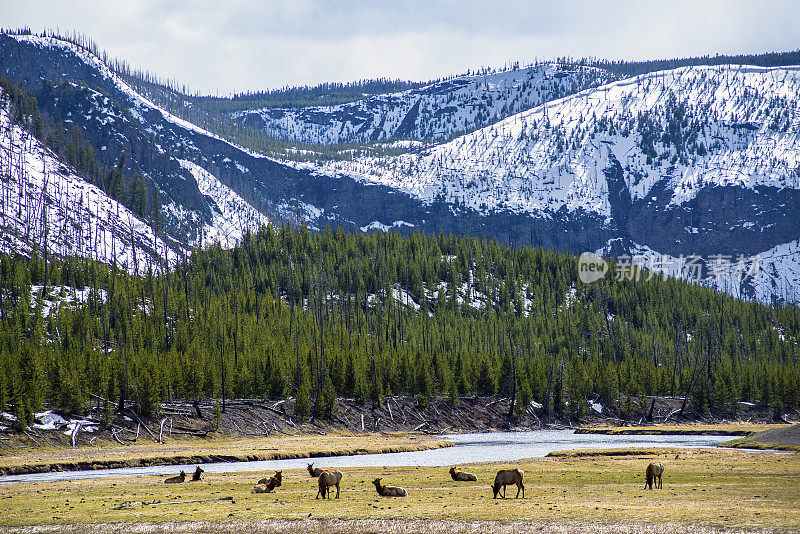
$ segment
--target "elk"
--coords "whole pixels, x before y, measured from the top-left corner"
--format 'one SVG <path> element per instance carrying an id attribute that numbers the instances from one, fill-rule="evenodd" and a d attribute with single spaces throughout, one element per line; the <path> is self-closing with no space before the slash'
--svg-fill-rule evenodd
<path id="1" fill-rule="evenodd" d="M 496 499 L 502 486 L 504 499 L 506 496 L 506 486 L 511 485 L 516 485 L 518 489 L 515 499 L 519 497 L 520 489 L 522 492 L 522 496 L 524 499 L 524 485 L 523 483 L 524 471 L 518 468 L 497 471 L 498 472 L 492 487 L 494 496 Z"/>
<path id="2" fill-rule="evenodd" d="M 336 498 L 338 499 L 340 495 L 340 482 L 342 478 L 342 472 L 338 470 L 331 471 L 323 471 L 318 478 L 318 492 L 315 499 L 321 495 L 324 500 L 326 495 L 330 498 L 331 487 L 335 486 L 337 490 Z"/>
<path id="3" fill-rule="evenodd" d="M 646 479 L 645 490 L 649 487 L 652 491 L 655 481 L 655 486 L 658 490 L 662 488 L 662 476 L 664 469 L 663 463 L 651 463 L 647 466 L 646 471 Z"/>
<path id="4" fill-rule="evenodd" d="M 456 471 L 456 467 L 451 467 L 449 471 L 451 476 L 454 481 L 477 481 L 477 475 L 461 471 Z"/>
<path id="5" fill-rule="evenodd" d="M 198 466 L 197 466 L 195 471 L 192 476 L 191 481 L 201 481 L 202 479 L 202 474 L 204 470 Z"/>
<path id="6" fill-rule="evenodd" d="M 167 478 L 164 482 L 165 484 L 182 483 L 185 481 L 187 475 L 186 474 L 184 470 L 181 470 L 179 475 L 177 475 L 173 477 Z"/>
<path id="7" fill-rule="evenodd" d="M 267 478 L 267 477 L 261 479 L 256 483 L 259 485 L 272 485 L 273 487 L 277 487 L 282 485 L 282 471 L 276 471 L 275 475 L 271 477 Z"/>
<path id="8" fill-rule="evenodd" d="M 313 463 L 309 463 L 307 466 L 308 471 L 310 476 L 315 478 L 320 476 L 320 474 L 325 471 L 324 470 L 320 468 L 315 468 L 313 467 Z"/>
<path id="9" fill-rule="evenodd" d="M 268 483 L 260 483 L 254 486 L 251 492 L 252 494 L 263 493 L 268 493 L 273 491 L 276 486 L 275 479 L 271 477 Z"/>
<path id="10" fill-rule="evenodd" d="M 378 478 L 372 481 L 379 495 L 389 497 L 404 497 L 408 494 L 406 489 L 397 486 L 393 486 L 385 485 L 381 484 L 381 478 Z"/>

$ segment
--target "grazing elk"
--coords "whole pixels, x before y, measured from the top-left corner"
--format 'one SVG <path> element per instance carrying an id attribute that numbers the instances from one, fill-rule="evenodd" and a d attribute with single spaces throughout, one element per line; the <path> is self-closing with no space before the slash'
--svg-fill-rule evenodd
<path id="1" fill-rule="evenodd" d="M 646 471 L 646 479 L 645 490 L 649 487 L 652 491 L 655 481 L 655 486 L 658 490 L 662 488 L 662 476 L 664 469 L 663 463 L 651 463 L 647 466 Z"/>
<path id="2" fill-rule="evenodd" d="M 270 485 L 274 488 L 282 485 L 282 471 L 276 471 L 275 475 L 271 477 L 267 478 L 267 477 L 261 479 L 256 483 L 259 485 Z"/>
<path id="3" fill-rule="evenodd" d="M 477 475 L 461 471 L 456 471 L 456 467 L 451 467 L 449 471 L 451 476 L 454 481 L 477 481 Z"/>
<path id="4" fill-rule="evenodd" d="M 338 470 L 334 470 L 330 471 L 323 471 L 318 478 L 318 492 L 315 499 L 321 495 L 324 500 L 326 495 L 330 498 L 331 487 L 335 485 L 337 492 L 336 498 L 338 499 L 340 495 L 340 482 L 342 478 L 342 472 Z"/>
<path id="5" fill-rule="evenodd" d="M 181 470 L 179 475 L 177 475 L 173 477 L 167 478 L 164 482 L 165 484 L 182 483 L 185 481 L 187 475 L 186 474 L 184 470 Z"/>
<path id="6" fill-rule="evenodd" d="M 522 492 L 522 496 L 524 499 L 524 485 L 523 483 L 524 471 L 518 468 L 497 471 L 498 472 L 492 487 L 494 496 L 495 499 L 500 492 L 501 486 L 503 491 L 503 498 L 506 498 L 506 486 L 511 485 L 516 485 L 518 489 L 515 499 L 519 497 L 520 489 Z"/>
<path id="7" fill-rule="evenodd" d="M 313 463 L 309 463 L 307 466 L 308 471 L 310 476 L 315 478 L 320 476 L 320 474 L 325 471 L 321 468 L 315 468 L 313 467 Z"/>
<path id="8" fill-rule="evenodd" d="M 403 488 L 396 486 L 381 485 L 381 478 L 378 478 L 372 481 L 379 495 L 389 497 L 403 497 L 407 496 L 407 490 Z"/>
<path id="9" fill-rule="evenodd" d="M 202 474 L 204 470 L 198 466 L 197 466 L 195 471 L 192 476 L 191 481 L 201 481 L 202 479 Z"/>

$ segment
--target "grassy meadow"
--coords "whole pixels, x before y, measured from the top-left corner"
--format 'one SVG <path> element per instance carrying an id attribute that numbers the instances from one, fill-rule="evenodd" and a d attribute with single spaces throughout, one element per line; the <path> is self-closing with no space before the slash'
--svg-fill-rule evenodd
<path id="1" fill-rule="evenodd" d="M 467 522 L 498 521 L 504 524 L 523 521 L 531 525 L 581 525 L 614 531 L 614 525 L 635 525 L 645 530 L 670 525 L 678 530 L 730 529 L 800 531 L 800 454 L 781 454 L 724 449 L 643 449 L 621 454 L 617 451 L 566 452 L 550 457 L 526 460 L 516 463 L 525 470 L 525 499 L 513 499 L 516 489 L 508 487 L 509 498 L 494 500 L 489 487 L 497 470 L 506 464 L 476 464 L 463 467 L 479 476 L 479 482 L 453 482 L 446 468 L 408 467 L 345 469 L 340 500 L 315 500 L 316 482 L 303 470 L 284 470 L 283 485 L 270 494 L 250 494 L 253 483 L 267 472 L 206 474 L 204 481 L 165 486 L 162 477 L 150 477 L 22 484 L 0 486 L 0 528 L 47 524 L 60 525 L 209 521 L 197 531 L 214 531 L 227 525 L 247 525 L 266 520 L 291 525 L 293 521 L 323 520 L 327 526 L 339 521 L 429 521 L 460 526 Z M 643 490 L 645 466 L 655 459 L 666 464 L 662 490 Z M 379 498 L 370 481 L 381 476 L 385 484 L 401 485 L 409 490 L 408 498 Z M 175 468 L 164 467 L 164 476 L 174 474 Z M 367 527 L 363 532 L 378 532 L 377 527 Z M 356 533 L 363 531 L 353 527 L 343 531 Z"/>

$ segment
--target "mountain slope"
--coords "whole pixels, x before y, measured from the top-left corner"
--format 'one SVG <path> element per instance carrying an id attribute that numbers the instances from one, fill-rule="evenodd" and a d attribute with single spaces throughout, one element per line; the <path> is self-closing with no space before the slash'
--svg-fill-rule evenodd
<path id="1" fill-rule="evenodd" d="M 182 243 L 199 244 L 204 233 L 203 226 L 213 221 L 214 213 L 182 161 L 195 163 L 210 173 L 267 217 L 279 220 L 302 220 L 313 228 L 321 228 L 326 224 L 360 228 L 377 223 L 391 226 L 396 221 L 404 221 L 400 231 L 452 232 L 490 235 L 502 240 L 528 242 L 534 234 L 541 245 L 562 249 L 584 248 L 612 237 L 592 220 L 567 214 L 562 218 L 539 220 L 506 212 L 487 217 L 473 211 L 465 211 L 444 202 L 426 203 L 388 187 L 366 184 L 346 176 L 330 176 L 294 167 L 242 149 L 162 110 L 134 91 L 98 59 L 84 49 L 58 39 L 29 36 L 0 35 L 0 56 L 3 68 L 10 78 L 23 80 L 44 111 L 81 129 L 105 165 L 114 166 L 123 152 L 127 155 L 125 166 L 128 175 L 138 172 L 161 193 L 168 232 Z M 562 230 L 569 227 L 588 229 L 574 235 Z"/>
<path id="2" fill-rule="evenodd" d="M 782 245 L 790 248 L 800 235 L 800 68 L 706 67 L 678 69 L 620 81 L 540 106 L 421 153 L 382 158 L 363 157 L 351 162 L 330 162 L 318 167 L 303 163 L 297 166 L 334 176 L 347 175 L 368 183 L 387 185 L 428 203 L 442 202 L 481 213 L 512 212 L 542 219 L 565 213 L 594 215 L 618 238 L 624 238 L 667 255 L 754 255 Z"/>
<path id="3" fill-rule="evenodd" d="M 350 103 L 333 106 L 295 108 L 266 108 L 242 111 L 231 114 L 233 118 L 280 139 L 309 144 L 369 143 L 406 139 L 432 141 L 446 140 L 461 132 L 472 131 L 524 110 L 557 98 L 610 81 L 611 75 L 604 70 L 584 67 L 564 67 L 554 64 L 545 63 L 518 69 L 461 77 L 398 93 L 375 95 Z"/>
<path id="4" fill-rule="evenodd" d="M 530 109 L 445 143 L 394 157 L 365 157 L 319 164 L 278 161 L 250 152 L 168 113 L 131 89 L 99 59 L 80 47 L 50 37 L 0 35 L 0 65 L 11 79 L 22 79 L 45 113 L 68 126 L 80 129 L 108 168 L 123 160 L 127 178 L 138 172 L 163 201 L 167 232 L 177 242 L 189 247 L 218 238 L 229 244 L 265 220 L 301 221 L 318 230 L 328 224 L 348 228 L 484 235 L 514 244 L 528 243 L 570 252 L 604 251 L 614 255 L 671 258 L 700 255 L 708 268 L 711 256 L 744 257 L 750 266 L 762 253 L 767 279 L 730 286 L 706 279 L 720 289 L 765 300 L 792 297 L 790 288 L 797 287 L 800 198 L 800 162 L 798 146 L 800 81 L 797 68 L 697 67 L 648 74 L 586 90 Z"/>
<path id="5" fill-rule="evenodd" d="M 176 252 L 153 232 L 150 226 L 133 215 L 130 210 L 76 174 L 59 160 L 34 137 L 11 123 L 6 104 L 0 106 L 0 175 L 0 194 L 2 205 L 0 212 L 0 251 L 30 255 L 37 246 L 42 253 L 45 245 L 50 253 L 63 257 L 74 256 L 91 258 L 106 263 L 115 262 L 132 271 L 146 272 L 150 266 L 158 269 L 164 259 L 171 264 L 176 260 Z"/>
<path id="6" fill-rule="evenodd" d="M 40 109 L 66 128 L 77 128 L 94 147 L 102 164 L 113 168 L 122 158 L 128 181 L 133 173 L 141 173 L 151 191 L 157 188 L 170 234 L 188 247 L 199 244 L 213 236 L 227 238 L 241 235 L 245 229 L 256 229 L 268 220 L 211 173 L 197 171 L 185 160 L 192 151 L 194 137 L 207 138 L 221 144 L 228 144 L 212 134 L 167 113 L 136 93 L 96 57 L 71 43 L 52 38 L 1 35 L 0 40 L 0 53 L 3 69 L 9 77 L 22 79 L 36 98 Z M 236 229 L 220 224 L 220 216 L 228 218 L 233 214 L 237 214 Z M 224 173 L 224 167 L 218 166 L 213 169 Z"/>

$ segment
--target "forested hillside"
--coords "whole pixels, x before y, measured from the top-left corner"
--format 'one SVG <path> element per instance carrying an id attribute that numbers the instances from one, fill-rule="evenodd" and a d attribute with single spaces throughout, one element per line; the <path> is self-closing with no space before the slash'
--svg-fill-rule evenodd
<path id="1" fill-rule="evenodd" d="M 92 394 L 111 400 L 133 399 L 141 414 L 157 413 L 161 401 L 172 398 L 245 397 L 296 397 L 296 416 L 326 418 L 335 414 L 335 396 L 353 397 L 362 402 L 380 402 L 382 394 L 411 394 L 423 405 L 434 395 L 445 395 L 456 403 L 461 396 L 497 394 L 512 397 L 516 414 L 537 400 L 543 417 L 583 415 L 591 398 L 624 411 L 632 396 L 647 394 L 685 396 L 695 410 L 734 415 L 741 400 L 769 404 L 777 414 L 800 405 L 799 315 L 797 306 L 766 307 L 672 279 L 604 280 L 586 286 L 577 280 L 575 256 L 529 247 L 514 248 L 481 238 L 350 232 L 326 229 L 317 233 L 286 226 L 246 235 L 241 245 L 229 251 L 217 246 L 198 251 L 166 275 L 133 276 L 117 268 L 83 259 L 44 262 L 41 258 L 0 256 L 0 409 L 15 414 L 22 426 L 45 401 L 65 410 L 79 410 Z"/>

